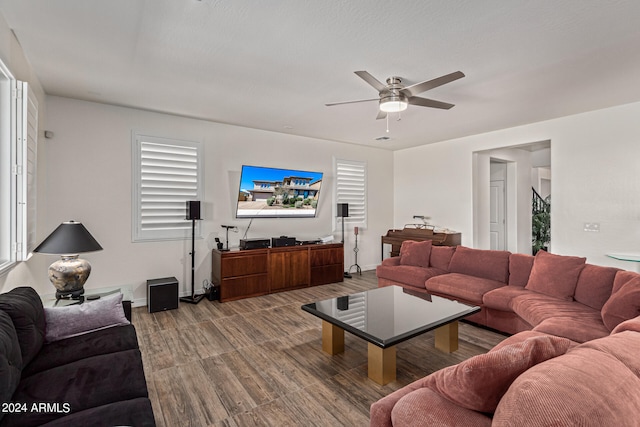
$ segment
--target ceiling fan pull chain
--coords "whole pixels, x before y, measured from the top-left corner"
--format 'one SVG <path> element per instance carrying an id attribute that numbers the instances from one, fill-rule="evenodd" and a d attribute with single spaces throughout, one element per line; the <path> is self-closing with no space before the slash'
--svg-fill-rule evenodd
<path id="1" fill-rule="evenodd" d="M 386 117 L 386 132 L 389 133 L 389 115 L 391 114 L 387 114 Z"/>

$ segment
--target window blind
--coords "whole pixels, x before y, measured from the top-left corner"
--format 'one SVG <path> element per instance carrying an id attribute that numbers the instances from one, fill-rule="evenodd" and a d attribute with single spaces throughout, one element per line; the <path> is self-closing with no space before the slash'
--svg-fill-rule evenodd
<path id="1" fill-rule="evenodd" d="M 17 237 L 17 261 L 25 261 L 30 257 L 36 244 L 36 219 L 37 215 L 36 204 L 37 197 L 36 190 L 37 155 L 38 115 L 38 101 L 29 89 L 28 83 L 18 81 L 16 95 L 17 109 L 16 107 L 17 155 Z"/>
<path id="2" fill-rule="evenodd" d="M 366 182 L 366 164 L 365 162 L 336 159 L 335 163 L 336 189 L 336 203 L 348 203 L 349 207 L 349 217 L 343 219 L 347 225 L 366 227 L 367 221 Z M 340 220 L 336 219 L 336 229 Z"/>
<path id="3" fill-rule="evenodd" d="M 186 200 L 201 200 L 200 181 L 200 144 L 184 141 L 167 140 L 159 138 L 137 135 L 136 140 L 138 155 L 137 199 L 136 204 L 137 210 L 134 240 L 153 240 L 186 238 L 190 236 L 191 222 L 186 220 Z"/>

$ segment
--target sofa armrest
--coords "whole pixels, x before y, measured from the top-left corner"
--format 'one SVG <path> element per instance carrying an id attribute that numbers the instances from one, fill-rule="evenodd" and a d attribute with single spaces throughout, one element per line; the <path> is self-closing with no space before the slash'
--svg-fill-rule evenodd
<path id="1" fill-rule="evenodd" d="M 391 415 L 392 410 L 396 403 L 403 397 L 413 391 L 422 388 L 424 377 L 388 395 L 373 403 L 370 408 L 370 427 L 388 427 L 392 426 Z"/>
<path id="2" fill-rule="evenodd" d="M 400 265 L 400 258 L 398 255 L 397 257 L 393 257 L 387 258 L 382 261 L 381 265 L 386 266 L 396 266 Z"/>
<path id="3" fill-rule="evenodd" d="M 491 425 L 491 418 L 484 414 L 457 405 L 429 388 L 423 387 L 424 377 L 396 391 L 372 404 L 370 411 L 370 427 L 386 427 L 408 425 L 429 425 L 465 427 L 479 427 Z"/>

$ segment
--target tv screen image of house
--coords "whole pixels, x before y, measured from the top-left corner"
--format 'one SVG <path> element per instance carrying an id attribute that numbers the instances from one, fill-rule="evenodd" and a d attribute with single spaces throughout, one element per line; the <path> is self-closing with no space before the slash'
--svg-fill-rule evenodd
<path id="1" fill-rule="evenodd" d="M 236 214 L 236 218 L 253 218 L 258 217 L 285 218 L 315 217 L 317 209 L 322 181 L 323 173 L 298 170 L 243 165 L 241 173 Z"/>

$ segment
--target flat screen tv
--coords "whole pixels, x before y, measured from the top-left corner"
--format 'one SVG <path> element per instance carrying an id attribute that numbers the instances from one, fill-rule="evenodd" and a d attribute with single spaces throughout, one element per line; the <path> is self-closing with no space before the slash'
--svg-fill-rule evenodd
<path id="1" fill-rule="evenodd" d="M 243 165 L 241 173 L 236 214 L 236 218 L 314 218 L 316 214 L 322 181 L 323 173 L 297 170 Z"/>

